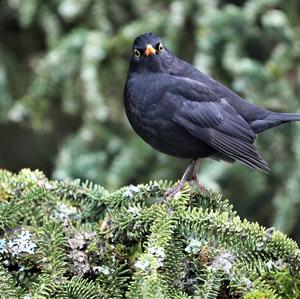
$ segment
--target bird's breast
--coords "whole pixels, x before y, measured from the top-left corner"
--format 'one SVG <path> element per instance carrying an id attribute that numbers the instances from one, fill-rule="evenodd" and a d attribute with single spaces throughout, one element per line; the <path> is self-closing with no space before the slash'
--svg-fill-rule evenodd
<path id="1" fill-rule="evenodd" d="M 157 130 L 166 126 L 168 121 L 168 117 L 161 108 L 159 104 L 160 93 L 152 92 L 151 85 L 141 84 L 136 85 L 130 81 L 125 92 L 125 108 L 127 116 L 132 126 L 141 137 L 148 140 L 152 138 L 157 134 Z"/>
<path id="2" fill-rule="evenodd" d="M 176 106 L 171 106 L 171 104 L 163 102 L 164 89 L 163 82 L 161 85 L 157 79 L 148 79 L 147 84 L 138 80 L 128 80 L 125 88 L 124 101 L 126 113 L 130 123 L 138 135 L 145 140 L 149 144 L 156 149 L 166 154 L 184 158 L 193 158 L 204 157 L 210 155 L 211 148 L 193 136 L 182 127 L 173 121 L 174 114 L 176 111 Z"/>

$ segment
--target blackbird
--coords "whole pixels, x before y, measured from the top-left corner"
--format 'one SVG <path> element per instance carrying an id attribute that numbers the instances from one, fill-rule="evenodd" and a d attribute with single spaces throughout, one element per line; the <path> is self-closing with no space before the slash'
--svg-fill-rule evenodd
<path id="1" fill-rule="evenodd" d="M 286 122 L 300 120 L 300 114 L 284 113 L 273 112 L 259 107 L 246 101 L 227 87 L 201 72 L 190 64 L 176 57 L 167 49 L 158 35 L 150 32 L 137 36 L 134 41 L 131 60 L 124 92 L 124 103 L 127 116 L 134 130 L 149 144 L 157 150 L 166 154 L 191 160 L 180 182 L 173 188 L 167 191 L 165 195 L 169 197 L 174 195 L 182 188 L 188 179 L 194 179 L 202 189 L 198 177 L 199 159 L 208 157 L 229 162 L 240 162 L 252 168 L 267 172 L 269 171 L 269 167 L 258 152 L 254 144 L 256 134 Z"/>

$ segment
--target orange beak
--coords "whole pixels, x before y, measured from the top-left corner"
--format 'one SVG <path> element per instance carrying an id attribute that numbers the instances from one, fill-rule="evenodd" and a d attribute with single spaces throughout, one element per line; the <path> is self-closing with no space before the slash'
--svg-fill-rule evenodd
<path id="1" fill-rule="evenodd" d="M 145 52 L 144 52 L 146 56 L 150 56 L 156 54 L 156 51 L 151 44 L 148 44 L 145 50 Z"/>

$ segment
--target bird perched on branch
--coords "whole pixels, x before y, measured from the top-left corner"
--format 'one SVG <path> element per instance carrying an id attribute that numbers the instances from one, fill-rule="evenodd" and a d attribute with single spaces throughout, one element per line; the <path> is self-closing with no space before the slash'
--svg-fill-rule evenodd
<path id="1" fill-rule="evenodd" d="M 124 92 L 124 103 L 127 116 L 134 130 L 149 144 L 154 148 L 166 154 L 191 160 L 180 182 L 173 188 L 167 191 L 165 195 L 169 197 L 177 193 L 184 185 L 188 179 L 194 179 L 202 189 L 198 177 L 199 159 L 208 157 L 229 162 L 240 162 L 252 168 L 267 172 L 269 171 L 269 167 L 258 152 L 254 144 L 256 134 L 286 122 L 300 120 L 300 114 L 284 113 L 279 113 L 266 110 L 248 102 L 228 88 L 201 72 L 190 64 L 174 56 L 165 46 L 159 36 L 153 33 L 146 33 L 134 38 L 131 60 Z"/>

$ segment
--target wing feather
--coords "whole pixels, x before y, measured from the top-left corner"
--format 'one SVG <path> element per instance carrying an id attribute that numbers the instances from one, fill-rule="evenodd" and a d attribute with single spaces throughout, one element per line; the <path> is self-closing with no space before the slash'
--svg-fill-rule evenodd
<path id="1" fill-rule="evenodd" d="M 171 94 L 168 93 L 168 100 L 174 102 L 179 102 L 178 108 L 174 113 L 173 120 L 178 124 L 182 126 L 191 134 L 195 137 L 205 142 L 219 152 L 221 156 L 226 156 L 231 161 L 238 161 L 251 167 L 257 169 L 267 172 L 269 171 L 268 165 L 258 153 L 254 144 L 255 138 L 255 134 L 249 124 L 233 107 L 229 105 L 226 99 L 220 99 L 215 95 L 203 84 L 197 85 L 193 79 L 191 84 L 177 82 L 176 86 L 181 89 L 179 93 Z"/>

